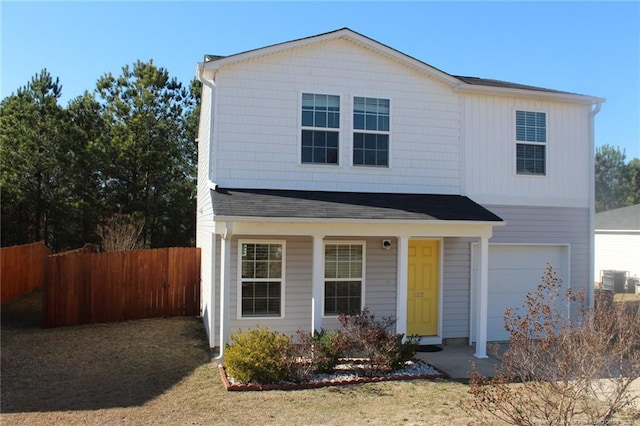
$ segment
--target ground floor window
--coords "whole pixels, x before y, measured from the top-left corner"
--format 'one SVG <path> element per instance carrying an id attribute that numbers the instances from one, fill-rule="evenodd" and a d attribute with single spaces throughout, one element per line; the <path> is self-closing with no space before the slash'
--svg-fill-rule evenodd
<path id="1" fill-rule="evenodd" d="M 331 316 L 355 313 L 361 311 L 363 303 L 364 263 L 364 243 L 325 243 L 324 282 L 324 316 Z"/>
<path id="2" fill-rule="evenodd" d="M 282 315 L 282 297 L 284 281 L 284 242 L 239 242 L 241 275 L 240 308 L 242 317 L 278 317 Z"/>

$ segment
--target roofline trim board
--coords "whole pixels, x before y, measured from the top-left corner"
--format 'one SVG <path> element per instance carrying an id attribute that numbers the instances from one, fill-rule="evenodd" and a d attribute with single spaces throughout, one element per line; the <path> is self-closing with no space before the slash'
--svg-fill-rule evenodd
<path id="1" fill-rule="evenodd" d="M 279 43 L 226 56 L 212 55 L 205 55 L 205 61 L 197 64 L 197 72 L 211 71 L 213 79 L 218 70 L 224 66 L 248 60 L 255 58 L 337 39 L 346 39 L 370 49 L 392 59 L 403 63 L 441 81 L 450 87 L 456 92 L 467 93 L 492 94 L 506 96 L 535 96 L 542 99 L 549 99 L 586 104 L 599 104 L 606 102 L 604 98 L 590 96 L 530 86 L 518 88 L 502 87 L 482 83 L 483 78 L 472 84 L 464 81 L 473 77 L 458 77 L 447 73 L 422 61 L 366 36 L 345 27 L 337 30 L 316 35 Z M 497 83 L 510 84 L 514 83 L 493 81 Z M 527 85 L 517 84 L 521 86 Z"/>

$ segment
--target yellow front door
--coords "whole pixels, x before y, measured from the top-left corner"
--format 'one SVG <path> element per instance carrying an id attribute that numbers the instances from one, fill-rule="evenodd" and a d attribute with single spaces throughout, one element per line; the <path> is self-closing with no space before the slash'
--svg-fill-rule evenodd
<path id="1" fill-rule="evenodd" d="M 438 332 L 438 298 L 439 276 L 439 245 L 437 240 L 410 240 L 408 251 L 408 279 L 407 322 L 406 335 L 435 336 Z"/>

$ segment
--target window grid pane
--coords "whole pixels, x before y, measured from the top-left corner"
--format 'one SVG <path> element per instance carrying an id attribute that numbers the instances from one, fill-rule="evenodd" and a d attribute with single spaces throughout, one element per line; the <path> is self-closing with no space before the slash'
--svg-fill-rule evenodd
<path id="1" fill-rule="evenodd" d="M 335 128 L 339 128 L 340 114 L 339 96 L 316 94 L 302 94 L 302 126 L 309 127 Z"/>
<path id="2" fill-rule="evenodd" d="M 281 282 L 264 282 L 246 281 L 242 283 L 242 298 L 241 302 L 242 310 L 242 316 L 280 316 L 280 312 L 281 300 L 280 301 L 281 286 Z"/>
<path id="3" fill-rule="evenodd" d="M 360 312 L 361 308 L 361 295 L 362 285 L 361 281 L 327 281 L 325 284 L 325 292 L 324 315 L 352 314 Z"/>
<path id="4" fill-rule="evenodd" d="M 546 113 L 542 112 L 520 111 L 516 111 L 516 139 L 519 141 L 545 143 L 546 141 Z"/>
<path id="5" fill-rule="evenodd" d="M 517 144 L 517 155 L 516 162 L 518 174 L 546 175 L 546 153 L 544 145 L 522 144 Z"/>
<path id="6" fill-rule="evenodd" d="M 354 133 L 354 154 L 353 161 L 355 165 L 388 166 L 388 140 L 389 136 L 385 134 L 376 134 Z"/>
<path id="7" fill-rule="evenodd" d="M 338 132 L 309 130 L 302 130 L 302 163 L 325 164 L 338 164 Z"/>

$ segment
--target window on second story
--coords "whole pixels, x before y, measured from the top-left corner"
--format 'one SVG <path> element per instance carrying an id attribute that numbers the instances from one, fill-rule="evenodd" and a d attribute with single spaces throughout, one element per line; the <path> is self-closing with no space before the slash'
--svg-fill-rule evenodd
<path id="1" fill-rule="evenodd" d="M 516 170 L 517 174 L 532 175 L 546 175 L 546 148 L 547 136 L 546 113 L 540 112 L 522 111 L 518 110 L 516 114 Z"/>
<path id="2" fill-rule="evenodd" d="M 390 116 L 389 99 L 384 99 L 360 97 L 354 97 L 353 125 L 354 129 L 353 142 L 353 165 L 379 166 L 387 167 L 389 164 L 389 128 Z"/>
<path id="3" fill-rule="evenodd" d="M 301 162 L 307 164 L 338 164 L 339 152 L 340 101 L 340 97 L 335 95 L 309 94 L 302 94 L 302 122 Z"/>

